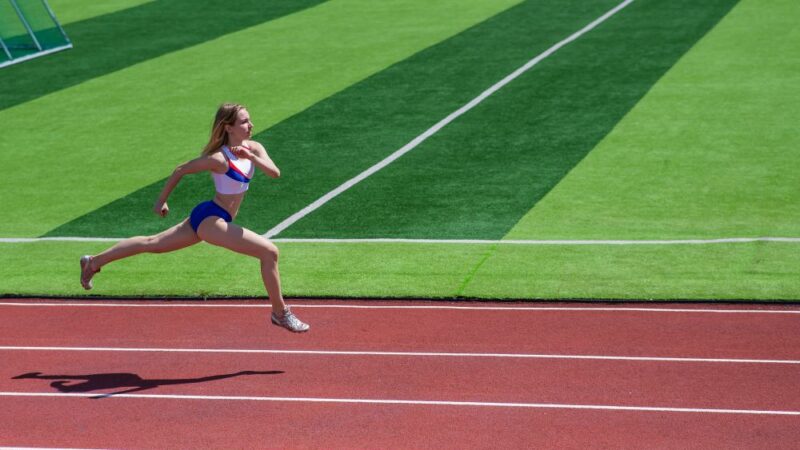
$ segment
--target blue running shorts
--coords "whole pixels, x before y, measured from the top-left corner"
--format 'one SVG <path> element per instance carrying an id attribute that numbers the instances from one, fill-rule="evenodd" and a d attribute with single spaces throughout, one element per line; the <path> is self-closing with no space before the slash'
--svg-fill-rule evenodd
<path id="1" fill-rule="evenodd" d="M 197 233 L 197 230 L 202 221 L 208 217 L 215 216 L 221 218 L 227 222 L 231 222 L 233 217 L 222 207 L 212 201 L 206 201 L 196 206 L 192 211 L 190 215 L 190 224 L 193 230 Z"/>

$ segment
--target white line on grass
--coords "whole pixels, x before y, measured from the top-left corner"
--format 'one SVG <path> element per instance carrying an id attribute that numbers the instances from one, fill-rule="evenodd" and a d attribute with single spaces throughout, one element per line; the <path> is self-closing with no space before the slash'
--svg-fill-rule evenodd
<path id="1" fill-rule="evenodd" d="M 42 51 L 29 55 L 7 61 L 0 64 L 0 68 L 6 67 L 43 56 L 61 51 L 70 49 L 74 48 L 72 44 L 69 44 Z"/>
<path id="2" fill-rule="evenodd" d="M 47 242 L 51 241 L 56 242 L 117 242 L 125 238 L 92 237 L 38 237 L 36 238 L 0 238 L 0 243 L 26 243 Z"/>
<path id="3" fill-rule="evenodd" d="M 658 313 L 710 313 L 733 314 L 789 314 L 800 315 L 800 310 L 786 309 L 777 310 L 759 309 L 709 309 L 618 307 L 597 307 L 589 305 L 582 307 L 545 307 L 523 306 L 459 306 L 437 305 L 364 305 L 342 304 L 289 304 L 293 308 L 318 308 L 327 309 L 332 308 L 355 309 L 392 310 L 454 310 L 477 311 L 547 311 L 570 312 L 635 312 Z M 138 303 L 130 303 L 120 302 L 108 303 L 88 301 L 82 302 L 0 302 L 0 306 L 21 307 L 92 307 L 115 308 L 271 308 L 270 304 L 239 304 L 226 301 L 222 303 L 201 304 L 178 301 L 166 303 L 154 303 L 152 299 Z"/>
<path id="4" fill-rule="evenodd" d="M 230 349 L 146 348 L 111 347 L 59 347 L 37 346 L 0 346 L 0 351 L 41 351 L 64 352 L 122 352 L 145 353 L 178 353 L 239 354 L 278 354 L 324 356 L 370 356 L 474 358 L 525 359 L 589 360 L 616 361 L 695 363 L 763 364 L 800 365 L 800 360 L 752 359 L 718 358 L 666 357 L 633 356 L 586 355 L 540 354 L 488 353 L 417 352 L 365 351 L 294 350 L 260 349 Z"/>
<path id="5" fill-rule="evenodd" d="M 519 68 L 486 90 L 468 103 L 446 117 L 407 144 L 384 159 L 341 185 L 283 221 L 265 233 L 265 237 L 270 238 L 277 235 L 287 228 L 340 194 L 387 166 L 416 147 L 424 141 L 457 118 L 470 110 L 494 93 L 564 46 L 593 29 L 633 2 L 633 0 L 625 0 L 614 8 L 570 36 L 554 45 Z"/>
<path id="6" fill-rule="evenodd" d="M 787 242 L 800 243 L 800 238 L 774 237 L 760 237 L 744 238 L 733 238 L 700 239 L 638 240 L 501 240 L 453 239 L 449 240 L 439 239 L 397 239 L 385 238 L 363 239 L 275 239 L 274 242 L 293 243 L 402 243 L 425 244 L 455 244 L 500 245 L 686 245 L 763 242 Z"/>
<path id="7" fill-rule="evenodd" d="M 315 403 L 391 405 L 426 406 L 483 407 L 506 408 L 552 409 L 595 410 L 618 411 L 657 412 L 760 415 L 800 416 L 800 411 L 764 410 L 696 408 L 659 407 L 643 406 L 600 405 L 534 403 L 451 401 L 380 399 L 325 398 L 242 396 L 182 395 L 158 394 L 112 394 L 106 395 L 94 393 L 51 393 L 29 392 L 0 392 L 0 396 L 11 397 L 46 397 L 69 398 L 88 398 L 101 396 L 105 398 L 128 399 L 198 400 L 217 401 L 257 401 Z"/>
<path id="8" fill-rule="evenodd" d="M 728 244 L 762 242 L 800 243 L 800 238 L 794 237 L 735 237 L 733 238 L 696 239 L 671 239 L 607 240 L 569 240 L 565 239 L 557 240 L 492 240 L 470 239 L 420 239 L 386 238 L 342 239 L 320 239 L 284 238 L 272 239 L 276 243 L 347 244 L 370 244 L 375 243 L 398 244 L 446 244 L 469 245 L 515 245 L 520 246 L 563 245 L 567 246 L 578 245 L 695 245 Z M 116 242 L 125 238 L 87 237 L 41 237 L 39 238 L 0 238 L 0 243 L 28 243 L 54 241 L 59 242 Z"/>

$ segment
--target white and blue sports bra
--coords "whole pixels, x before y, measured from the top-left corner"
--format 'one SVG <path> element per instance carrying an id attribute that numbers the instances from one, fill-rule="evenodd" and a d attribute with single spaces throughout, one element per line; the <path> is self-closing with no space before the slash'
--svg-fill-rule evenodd
<path id="1" fill-rule="evenodd" d="M 212 176 L 215 184 L 216 192 L 223 194 L 238 194 L 247 191 L 249 187 L 249 183 L 253 176 L 254 172 L 254 163 L 250 160 L 236 157 L 227 146 L 222 146 L 222 152 L 228 164 L 229 169 L 226 173 L 220 174 L 212 172 Z"/>

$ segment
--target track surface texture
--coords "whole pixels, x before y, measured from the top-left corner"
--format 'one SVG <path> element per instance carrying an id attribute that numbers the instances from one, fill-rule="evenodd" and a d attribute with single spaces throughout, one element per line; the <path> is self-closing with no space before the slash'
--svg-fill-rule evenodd
<path id="1" fill-rule="evenodd" d="M 793 448 L 800 440 L 800 305 L 682 304 L 470 303 L 466 302 L 291 300 L 294 312 L 313 327 L 308 334 L 292 334 L 269 324 L 269 305 L 258 300 L 181 301 L 1 299 L 0 316 L 0 446 L 62 448 L 771 448 Z"/>

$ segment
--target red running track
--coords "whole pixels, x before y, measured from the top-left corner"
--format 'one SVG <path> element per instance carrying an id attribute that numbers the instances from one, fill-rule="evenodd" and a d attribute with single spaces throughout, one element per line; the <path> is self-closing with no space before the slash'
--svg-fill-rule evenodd
<path id="1" fill-rule="evenodd" d="M 309 333 L 296 336 L 268 324 L 268 309 L 263 302 L 88 302 L 5 300 L 0 309 L 0 446 L 110 448 L 772 448 L 795 448 L 800 439 L 800 306 L 519 304 L 397 302 L 293 302 L 295 313 L 313 326 Z"/>

